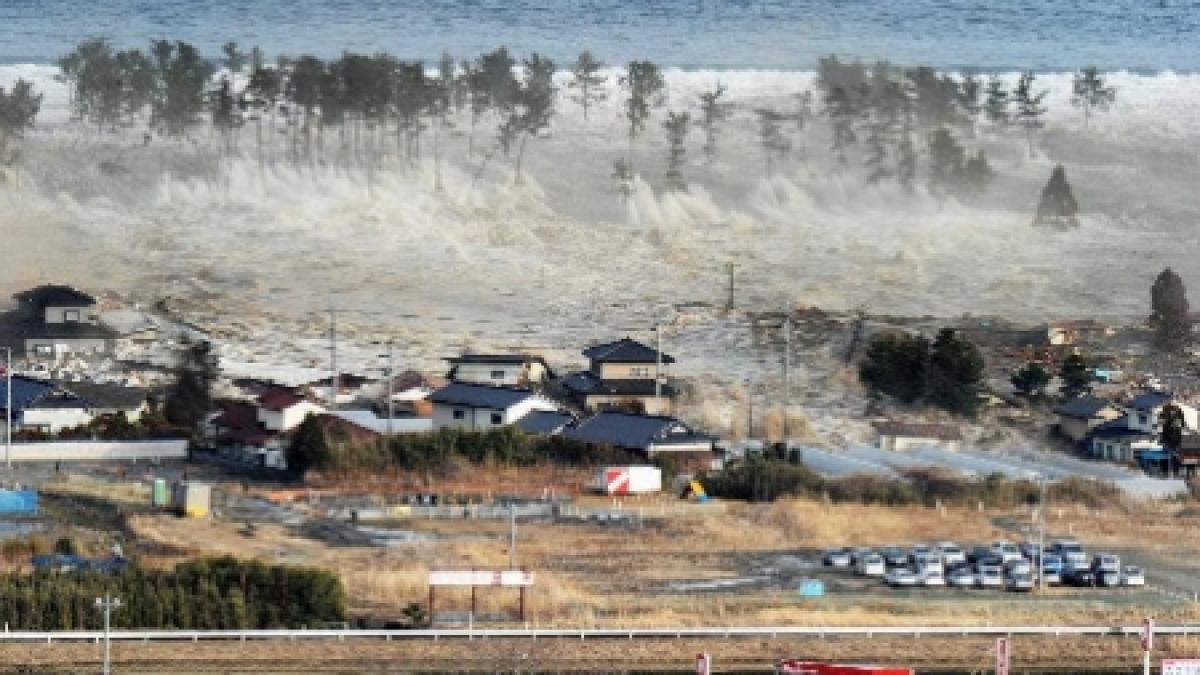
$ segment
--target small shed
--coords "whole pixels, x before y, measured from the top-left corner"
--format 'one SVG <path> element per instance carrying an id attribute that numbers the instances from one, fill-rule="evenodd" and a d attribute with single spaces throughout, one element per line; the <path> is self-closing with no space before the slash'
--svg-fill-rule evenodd
<path id="1" fill-rule="evenodd" d="M 924 423 L 912 423 L 891 420 L 875 424 L 879 439 L 879 448 L 883 450 L 901 451 L 919 448 L 941 448 L 949 450 L 961 450 L 963 438 L 958 427 L 946 424 Z"/>

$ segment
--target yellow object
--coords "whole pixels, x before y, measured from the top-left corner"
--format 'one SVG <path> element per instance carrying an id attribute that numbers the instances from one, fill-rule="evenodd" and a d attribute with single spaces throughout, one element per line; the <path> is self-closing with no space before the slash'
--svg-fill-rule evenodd
<path id="1" fill-rule="evenodd" d="M 691 480 L 689 484 L 691 496 L 698 499 L 702 499 L 707 497 L 706 493 L 700 482 L 696 480 Z"/>

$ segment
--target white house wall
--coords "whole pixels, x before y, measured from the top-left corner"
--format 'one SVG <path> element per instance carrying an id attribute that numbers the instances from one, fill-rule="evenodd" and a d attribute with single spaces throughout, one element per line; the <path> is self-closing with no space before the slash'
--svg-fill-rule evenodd
<path id="1" fill-rule="evenodd" d="M 91 413 L 85 409 L 71 408 L 47 408 L 43 409 L 31 408 L 22 412 L 19 428 L 40 428 L 52 433 L 58 433 L 65 429 L 69 429 L 88 424 L 92 419 Z"/>

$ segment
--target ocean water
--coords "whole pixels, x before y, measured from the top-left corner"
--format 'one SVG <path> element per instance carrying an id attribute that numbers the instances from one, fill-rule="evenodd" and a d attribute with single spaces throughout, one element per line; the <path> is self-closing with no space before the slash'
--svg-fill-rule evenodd
<path id="1" fill-rule="evenodd" d="M 268 53 L 335 55 L 348 48 L 360 51 L 385 50 L 409 58 L 434 59 L 445 50 L 462 58 L 505 43 L 519 52 L 539 51 L 562 61 L 588 47 L 613 64 L 641 57 L 685 69 L 809 69 L 821 55 L 834 53 L 950 68 L 1068 70 L 1092 63 L 1106 70 L 1189 71 L 1200 70 L 1200 3 L 1195 0 L 750 0 L 156 0 L 108 0 L 86 4 L 73 0 L 3 0 L 0 4 L 0 63 L 51 63 L 84 37 L 102 36 L 122 45 L 141 45 L 153 38 L 187 39 L 212 54 L 228 39 L 263 48 Z"/>

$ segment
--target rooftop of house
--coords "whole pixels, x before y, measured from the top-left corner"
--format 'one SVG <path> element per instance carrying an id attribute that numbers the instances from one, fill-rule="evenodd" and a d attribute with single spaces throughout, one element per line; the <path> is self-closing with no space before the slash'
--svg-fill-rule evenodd
<path id="1" fill-rule="evenodd" d="M 11 400 L 14 413 L 27 409 L 57 407 L 84 408 L 88 407 L 86 402 L 71 392 L 65 391 L 48 382 L 21 375 L 13 375 L 11 379 Z M 8 378 L 0 377 L 0 409 L 7 405 L 8 397 Z"/>
<path id="2" fill-rule="evenodd" d="M 305 398 L 293 390 L 282 387 L 276 387 L 265 392 L 259 396 L 258 401 L 259 406 L 264 409 L 278 412 L 286 409 L 306 400 Z"/>
<path id="3" fill-rule="evenodd" d="M 91 408 L 127 410 L 135 410 L 147 401 L 148 392 L 143 389 L 103 383 L 83 382 L 53 381 L 54 386 L 67 390 L 88 402 Z"/>
<path id="4" fill-rule="evenodd" d="M 501 387 L 477 384 L 455 382 L 447 385 L 431 394 L 428 400 L 435 404 L 439 404 L 498 410 L 507 409 L 535 395 L 531 390 L 513 387 Z"/>
<path id="5" fill-rule="evenodd" d="M 654 396 L 656 388 L 654 379 L 603 379 L 589 371 L 580 371 L 567 376 L 562 382 L 566 389 L 578 395 L 589 396 Z M 671 397 L 677 393 L 675 388 L 664 382 L 660 388 L 661 395 Z"/>
<path id="6" fill-rule="evenodd" d="M 1065 402 L 1056 409 L 1056 413 L 1062 416 L 1079 419 L 1092 419 L 1098 416 L 1100 412 L 1108 408 L 1116 409 L 1116 406 L 1109 401 L 1091 396 L 1080 396 Z"/>
<path id="7" fill-rule="evenodd" d="M 253 404 L 239 402 L 227 405 L 221 413 L 211 420 L 211 425 L 225 429 L 249 429 L 258 428 L 257 409 Z"/>
<path id="8" fill-rule="evenodd" d="M 485 364 L 508 365 L 521 365 L 529 363 L 540 363 L 545 365 L 545 360 L 539 356 L 527 354 L 464 354 L 459 356 L 447 357 L 443 359 L 454 365 L 465 364 Z"/>
<path id="9" fill-rule="evenodd" d="M 1128 428 L 1127 418 L 1121 417 L 1096 426 L 1089 434 L 1088 438 L 1103 440 L 1115 440 L 1119 439 L 1138 440 L 1154 438 L 1154 434 L 1143 431 Z"/>
<path id="10" fill-rule="evenodd" d="M 12 337 L 22 340 L 31 339 L 91 339 L 112 340 L 121 336 L 118 332 L 102 324 L 82 322 L 47 323 L 40 319 L 34 319 L 8 322 L 7 331 Z"/>
<path id="11" fill-rule="evenodd" d="M 606 445 L 620 448 L 645 450 L 653 445 L 687 444 L 714 440 L 711 436 L 694 431 L 675 418 L 664 416 L 642 415 L 620 411 L 606 410 L 582 421 L 564 432 L 565 437 L 599 445 Z"/>
<path id="12" fill-rule="evenodd" d="M 338 386 L 342 389 L 356 389 L 377 381 L 376 379 L 370 377 L 349 373 L 343 373 L 338 375 Z M 308 386 L 317 387 L 331 387 L 332 377 L 325 377 L 313 382 Z"/>
<path id="13" fill-rule="evenodd" d="M 333 417 L 376 434 L 387 434 L 389 427 L 388 419 L 377 415 L 372 410 L 335 410 L 326 413 L 320 417 Z M 432 419 L 425 417 L 393 417 L 390 426 L 392 434 L 429 432 L 433 430 Z"/>
<path id="14" fill-rule="evenodd" d="M 96 299 L 92 296 L 67 285 L 43 285 L 16 294 L 12 297 L 22 304 L 31 305 L 41 308 L 48 307 L 90 307 L 96 305 Z"/>
<path id="15" fill-rule="evenodd" d="M 890 420 L 883 422 L 879 422 L 874 425 L 880 435 L 912 438 L 933 439 L 948 441 L 962 441 L 962 436 L 958 427 L 946 424 L 924 423 L 913 423 Z"/>
<path id="16" fill-rule="evenodd" d="M 534 411 L 523 417 L 516 423 L 516 427 L 525 433 L 534 434 L 552 434 L 559 433 L 574 422 L 574 418 L 570 415 L 562 412 L 540 411 Z"/>
<path id="17" fill-rule="evenodd" d="M 1156 392 L 1152 391 L 1141 394 L 1135 397 L 1128 402 L 1127 407 L 1134 410 L 1145 411 L 1149 411 L 1154 410 L 1172 401 L 1174 397 L 1173 394 L 1165 392 Z"/>
<path id="18" fill-rule="evenodd" d="M 617 341 L 595 345 L 584 350 L 583 355 L 592 361 L 598 363 L 657 363 L 660 354 L 654 349 L 634 340 L 628 336 Z M 664 364 L 672 364 L 676 360 L 672 357 L 663 353 L 660 360 Z"/>

